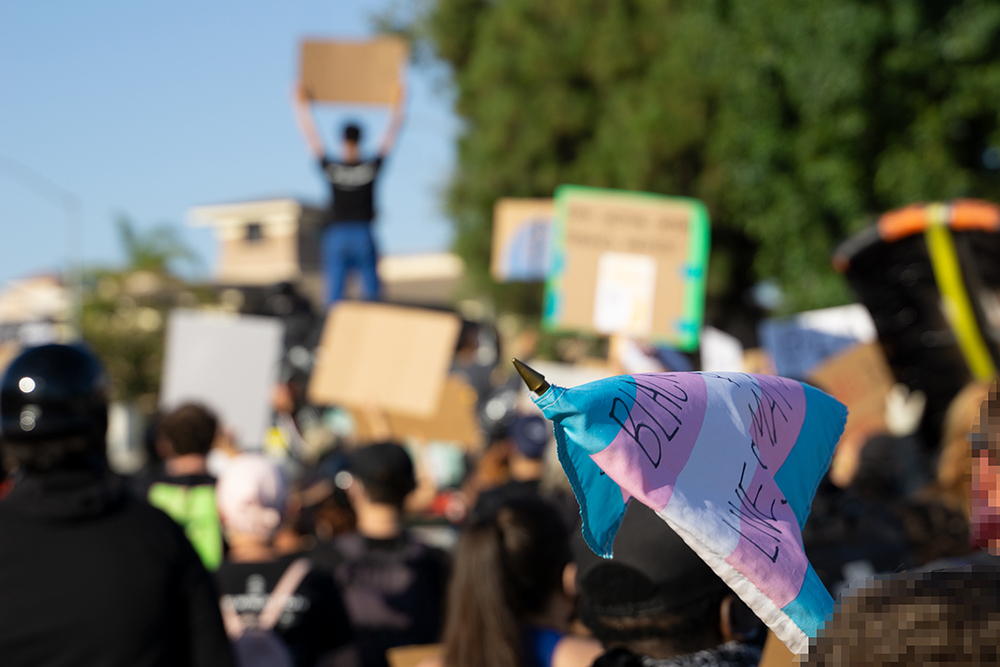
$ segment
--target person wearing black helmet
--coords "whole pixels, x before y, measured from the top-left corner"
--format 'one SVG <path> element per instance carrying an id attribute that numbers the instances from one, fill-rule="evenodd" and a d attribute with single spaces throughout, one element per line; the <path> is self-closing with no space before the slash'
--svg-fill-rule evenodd
<path id="1" fill-rule="evenodd" d="M 86 665 L 116 666 L 149 665 L 234 665 L 231 650 L 225 635 L 212 581 L 179 526 L 164 513 L 129 495 L 123 482 L 108 471 L 105 454 L 109 381 L 99 360 L 82 346 L 48 345 L 28 349 L 12 362 L 0 383 L 0 425 L 5 459 L 14 465 L 12 491 L 0 505 L 0 655 L 5 666 Z"/>

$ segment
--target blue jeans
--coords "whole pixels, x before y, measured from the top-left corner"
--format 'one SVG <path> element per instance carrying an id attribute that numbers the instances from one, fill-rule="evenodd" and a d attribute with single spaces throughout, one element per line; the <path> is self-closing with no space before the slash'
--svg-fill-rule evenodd
<path id="1" fill-rule="evenodd" d="M 362 285 L 362 298 L 366 300 L 377 300 L 379 296 L 380 286 L 376 269 L 377 261 L 377 254 L 371 231 L 371 223 L 359 222 L 340 222 L 329 225 L 321 234 L 321 255 L 327 290 L 326 301 L 328 306 L 342 298 L 347 274 L 352 270 L 357 270 L 360 274 Z"/>

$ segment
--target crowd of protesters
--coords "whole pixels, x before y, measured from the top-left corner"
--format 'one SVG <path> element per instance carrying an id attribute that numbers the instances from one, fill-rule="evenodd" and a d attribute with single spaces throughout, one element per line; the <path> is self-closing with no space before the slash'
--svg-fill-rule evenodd
<path id="1" fill-rule="evenodd" d="M 422 667 L 532 667 L 757 665 L 768 634 L 766 628 L 699 557 L 650 510 L 633 502 L 624 516 L 610 561 L 596 557 L 581 539 L 573 498 L 559 485 L 545 484 L 552 434 L 547 422 L 536 416 L 518 415 L 476 456 L 470 455 L 458 493 L 468 511 L 427 522 L 427 503 L 418 499 L 419 473 L 407 448 L 393 442 L 333 447 L 309 466 L 265 453 L 243 453 L 227 441 L 225 428 L 205 406 L 187 403 L 159 417 L 151 443 L 157 460 L 129 481 L 110 473 L 104 452 L 109 383 L 99 360 L 84 347 L 53 345 L 27 349 L 6 371 L 0 396 L 6 478 L 0 509 L 0 654 L 5 665 L 400 665 L 413 646 L 425 651 Z M 803 536 L 810 559 L 839 604 L 811 649 L 812 665 L 996 664 L 1000 635 L 996 558 L 988 552 L 997 539 L 998 395 L 985 384 L 976 384 L 955 398 L 941 447 L 930 456 L 914 455 L 912 433 L 874 438 L 861 450 L 849 478 L 823 481 Z"/>

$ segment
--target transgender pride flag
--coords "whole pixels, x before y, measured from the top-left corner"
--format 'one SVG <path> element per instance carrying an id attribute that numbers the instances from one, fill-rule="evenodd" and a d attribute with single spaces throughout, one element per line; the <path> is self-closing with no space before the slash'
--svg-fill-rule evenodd
<path id="1" fill-rule="evenodd" d="M 559 456 L 580 503 L 584 537 L 595 552 L 610 558 L 615 534 L 631 497 L 653 509 L 742 598 L 792 651 L 804 654 L 834 602 L 806 558 L 800 533 L 819 482 L 827 469 L 846 420 L 847 409 L 831 397 L 805 384 L 779 377 L 733 373 L 659 373 L 613 377 L 568 389 L 552 386 L 534 401 L 554 424 Z"/>

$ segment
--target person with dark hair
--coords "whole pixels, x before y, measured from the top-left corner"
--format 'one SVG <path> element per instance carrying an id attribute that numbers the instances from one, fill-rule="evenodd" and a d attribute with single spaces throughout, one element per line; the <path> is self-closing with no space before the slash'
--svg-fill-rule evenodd
<path id="1" fill-rule="evenodd" d="M 811 644 L 806 664 L 817 667 L 894 667 L 904 665 L 927 667 L 963 666 L 981 667 L 1000 664 L 1000 569 L 981 565 L 916 573 L 904 573 L 868 580 L 846 592 Z"/>
<path id="2" fill-rule="evenodd" d="M 466 526 L 459 541 L 448 596 L 448 610 L 444 633 L 443 667 L 588 667 L 601 652 L 601 645 L 591 638 L 573 636 L 569 632 L 575 601 L 575 567 L 572 561 L 567 530 L 555 508 L 539 498 L 522 497 L 507 500 L 490 515 L 476 519 Z"/>
<path id="3" fill-rule="evenodd" d="M 185 403 L 160 418 L 157 429 L 156 449 L 164 465 L 145 480 L 145 495 L 152 505 L 163 510 L 182 526 L 208 570 L 218 569 L 223 556 L 223 538 L 216 507 L 215 490 L 216 479 L 207 472 L 207 458 L 218 433 L 217 417 L 207 408 L 197 403 Z"/>
<path id="4" fill-rule="evenodd" d="M 319 544 L 310 555 L 315 561 L 331 569 L 343 593 L 348 612 L 356 632 L 365 667 L 387 667 L 385 651 L 392 647 L 434 643 L 439 638 L 448 568 L 447 558 L 444 553 L 421 543 L 405 530 L 403 522 L 403 504 L 416 485 L 413 464 L 405 449 L 394 443 L 378 443 L 359 449 L 351 455 L 346 473 L 338 474 L 338 484 L 345 487 L 356 516 L 356 532 L 336 536 L 332 542 Z"/>
<path id="5" fill-rule="evenodd" d="M 326 299 L 328 305 L 342 298 L 348 272 L 357 269 L 361 278 L 363 299 L 374 300 L 379 297 L 380 287 L 377 271 L 377 252 L 372 233 L 372 222 L 376 215 L 374 191 L 376 180 L 385 158 L 391 152 L 402 123 L 405 95 L 400 83 L 390 121 L 377 156 L 370 159 L 363 159 L 360 152 L 361 128 L 353 123 L 346 124 L 342 132 L 342 149 L 339 159 L 331 158 L 327 153 L 314 122 L 309 101 L 301 87 L 297 89 L 295 108 L 300 127 L 308 145 L 318 161 L 331 190 L 330 206 L 325 217 L 320 249 L 326 280 Z"/>
<path id="6" fill-rule="evenodd" d="M 0 655 L 5 666 L 88 665 L 107 667 L 198 665 L 228 667 L 235 663 L 225 634 L 213 582 L 181 529 L 166 514 L 131 496 L 123 481 L 109 472 L 105 455 L 109 382 L 101 363 L 89 350 L 76 346 L 48 345 L 26 350 L 11 363 L 0 385 L 0 416 L 5 454 L 16 466 L 14 489 L 0 505 Z"/>
<path id="7" fill-rule="evenodd" d="M 579 565 L 581 597 L 580 619 L 609 651 L 594 664 L 600 667 L 678 667 L 695 665 L 709 667 L 752 667 L 758 664 L 765 634 L 761 623 L 699 556 L 650 509 L 634 501 L 629 505 L 615 539 L 613 559 L 605 560 L 595 555 L 578 535 L 574 540 L 574 554 Z"/>
<path id="8" fill-rule="evenodd" d="M 835 598 L 843 585 L 854 579 L 882 572 L 898 571 L 915 565 L 904 521 L 889 503 L 872 494 L 873 485 L 842 489 L 833 484 L 828 474 L 819 484 L 809 517 L 802 531 L 805 550 L 820 579 Z M 869 476 L 863 470 L 861 479 Z"/>
<path id="9" fill-rule="evenodd" d="M 477 499 L 473 512 L 474 516 L 485 516 L 493 513 L 507 499 L 519 497 L 540 497 L 540 486 L 545 470 L 544 452 L 551 434 L 551 428 L 543 417 L 532 415 L 517 415 L 506 430 L 506 437 L 494 446 L 503 447 L 505 450 L 510 479 L 500 486 L 482 491 Z"/>

